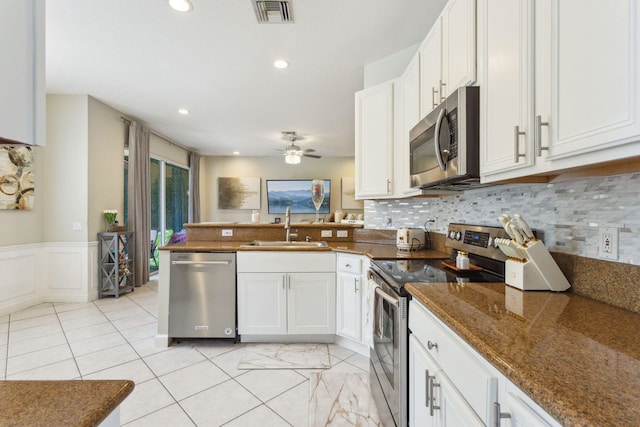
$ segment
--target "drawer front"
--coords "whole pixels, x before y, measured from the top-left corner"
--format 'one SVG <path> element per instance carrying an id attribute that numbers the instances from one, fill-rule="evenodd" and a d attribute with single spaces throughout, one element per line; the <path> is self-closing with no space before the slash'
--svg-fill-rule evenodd
<path id="1" fill-rule="evenodd" d="M 301 272 L 331 272 L 335 273 L 336 267 L 336 257 L 334 252 L 288 252 L 266 251 L 237 251 L 237 272 L 284 272 L 288 273 Z"/>
<path id="2" fill-rule="evenodd" d="M 414 300 L 410 301 L 409 317 L 409 328 L 440 366 L 445 374 L 452 382 L 476 413 L 485 423 L 489 423 L 491 404 L 497 400 L 497 385 L 498 381 L 483 364 L 488 363 L 477 353 L 461 342 L 460 338 L 418 302 Z"/>
<path id="3" fill-rule="evenodd" d="M 354 257 L 339 255 L 338 258 L 338 271 L 343 272 L 358 274 L 362 273 L 362 263 L 361 259 Z"/>

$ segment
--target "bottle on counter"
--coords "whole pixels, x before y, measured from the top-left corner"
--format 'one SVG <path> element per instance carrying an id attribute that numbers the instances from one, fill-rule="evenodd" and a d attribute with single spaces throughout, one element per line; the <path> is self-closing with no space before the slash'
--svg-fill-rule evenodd
<path id="1" fill-rule="evenodd" d="M 456 267 L 459 269 L 464 270 L 468 270 L 470 265 L 469 259 L 467 253 L 463 251 L 458 251 L 458 254 L 456 258 Z"/>

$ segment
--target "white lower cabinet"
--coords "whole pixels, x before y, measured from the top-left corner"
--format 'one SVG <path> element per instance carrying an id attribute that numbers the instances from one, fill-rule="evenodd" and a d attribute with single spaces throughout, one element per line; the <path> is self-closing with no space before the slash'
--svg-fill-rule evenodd
<path id="1" fill-rule="evenodd" d="M 367 295 L 368 289 L 368 283 L 366 277 L 368 266 L 368 258 L 364 256 L 341 254 L 337 254 L 337 281 L 336 334 L 340 336 L 362 344 L 366 344 L 367 330 L 370 326 L 367 317 L 369 312 Z"/>
<path id="2" fill-rule="evenodd" d="M 409 417 L 411 426 L 506 426 L 518 427 L 560 426 L 557 422 L 537 405 L 495 368 L 415 299 L 410 302 L 409 315 L 409 326 L 411 333 L 409 342 Z"/>
<path id="3" fill-rule="evenodd" d="M 310 252 L 237 252 L 238 333 L 249 335 L 300 335 L 335 334 L 336 285 L 335 270 L 335 254 L 327 252 L 318 253 Z"/>

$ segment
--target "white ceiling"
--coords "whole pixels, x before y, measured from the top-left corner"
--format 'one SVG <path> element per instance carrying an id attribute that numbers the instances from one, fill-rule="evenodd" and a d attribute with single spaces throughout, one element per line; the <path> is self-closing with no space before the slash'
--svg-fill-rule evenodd
<path id="1" fill-rule="evenodd" d="M 293 0 L 294 24 L 258 24 L 250 0 L 192 0 L 193 12 L 181 13 L 173 11 L 166 0 L 47 0 L 47 93 L 89 94 L 131 117 L 140 119 L 156 132 L 207 155 L 231 155 L 236 150 L 247 156 L 278 155 L 277 150 L 287 145 L 279 133 L 284 130 L 294 130 L 304 138 L 296 143 L 303 148 L 313 148 L 322 156 L 354 156 L 354 92 L 363 88 L 363 66 L 420 42 L 443 7 L 445 0 Z M 272 64 L 276 58 L 286 59 L 291 65 L 287 70 L 277 70 Z M 186 108 L 192 112 L 187 116 L 178 115 L 177 108 Z"/>

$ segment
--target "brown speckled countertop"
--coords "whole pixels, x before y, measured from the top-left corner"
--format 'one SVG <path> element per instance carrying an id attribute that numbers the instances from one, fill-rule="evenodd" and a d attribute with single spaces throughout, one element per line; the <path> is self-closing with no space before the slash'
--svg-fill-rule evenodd
<path id="1" fill-rule="evenodd" d="M 0 381 L 0 426 L 70 426 L 84 427 L 97 426 L 133 391 L 134 385 L 133 381 L 125 380 L 71 380 L 67 381 Z"/>
<path id="2" fill-rule="evenodd" d="M 460 284 L 450 283 L 428 284 L 412 283 L 407 285 L 407 290 L 559 422 L 566 426 L 640 426 L 640 315 L 574 294 L 533 291 L 525 292 L 500 284 Z"/>
<path id="3" fill-rule="evenodd" d="M 332 250 L 336 252 L 350 253 L 360 255 L 365 255 L 373 259 L 418 259 L 447 258 L 448 254 L 435 250 L 402 251 L 397 249 L 395 245 L 351 242 L 327 242 L 329 246 L 324 248 L 318 247 L 297 247 L 293 248 L 275 247 L 240 247 L 248 242 L 235 241 L 231 242 L 205 241 L 187 241 L 162 247 L 159 249 L 180 252 L 202 251 L 235 252 L 240 250 L 247 251 L 328 251 Z"/>

